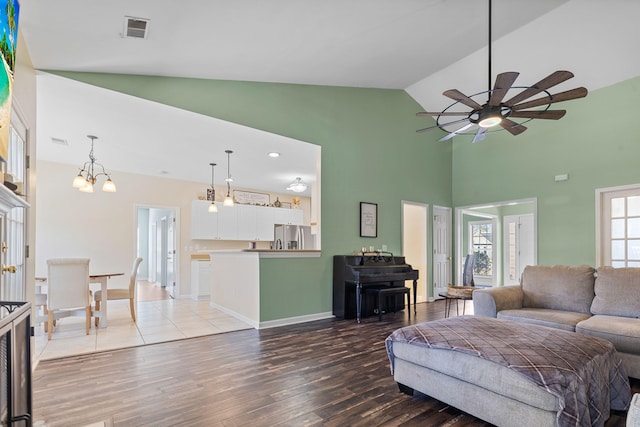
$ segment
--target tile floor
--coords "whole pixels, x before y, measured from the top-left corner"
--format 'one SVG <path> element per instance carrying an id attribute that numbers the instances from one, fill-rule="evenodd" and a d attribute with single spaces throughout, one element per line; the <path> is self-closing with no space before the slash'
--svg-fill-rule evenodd
<path id="1" fill-rule="evenodd" d="M 47 340 L 47 335 L 42 324 L 35 327 L 35 356 L 37 360 L 44 360 L 107 350 L 130 347 L 251 328 L 251 326 L 216 309 L 210 308 L 208 300 L 196 301 L 189 299 L 167 299 L 151 301 L 139 301 L 137 305 L 137 322 L 132 322 L 128 300 L 109 300 L 108 323 L 107 328 L 99 329 L 92 324 L 89 336 L 85 334 L 84 317 L 69 317 L 58 320 L 51 341 Z"/>

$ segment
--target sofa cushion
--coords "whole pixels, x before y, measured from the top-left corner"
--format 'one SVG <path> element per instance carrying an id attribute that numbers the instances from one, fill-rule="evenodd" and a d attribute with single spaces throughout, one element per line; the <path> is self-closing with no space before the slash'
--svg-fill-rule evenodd
<path id="1" fill-rule="evenodd" d="M 534 308 L 524 308 L 522 309 L 514 309 L 502 310 L 498 312 L 497 317 L 501 319 L 516 321 L 522 323 L 527 323 L 556 328 L 572 332 L 574 332 L 577 324 L 591 316 L 587 314 L 558 310 Z"/>
<path id="2" fill-rule="evenodd" d="M 589 314 L 594 295 L 594 269 L 589 266 L 542 266 L 526 266 L 523 272 L 521 285 L 524 292 L 523 307 L 552 309 Z"/>
<path id="3" fill-rule="evenodd" d="M 614 316 L 596 315 L 580 322 L 576 326 L 576 332 L 585 334 L 605 339 L 613 343 L 617 351 L 622 352 L 637 354 L 640 348 L 640 319 Z"/>
<path id="4" fill-rule="evenodd" d="M 624 268 L 600 267 L 597 271 L 597 276 L 595 282 L 595 296 L 591 305 L 591 310 L 592 314 L 630 317 L 640 318 L 640 268 Z"/>

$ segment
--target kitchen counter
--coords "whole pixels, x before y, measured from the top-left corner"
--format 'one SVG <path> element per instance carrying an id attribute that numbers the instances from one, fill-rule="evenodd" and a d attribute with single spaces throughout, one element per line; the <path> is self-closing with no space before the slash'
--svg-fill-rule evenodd
<path id="1" fill-rule="evenodd" d="M 199 252 L 209 256 L 211 260 L 210 271 L 210 305 L 251 325 L 256 329 L 260 329 L 260 293 L 262 284 L 260 280 L 260 268 L 261 260 L 267 258 L 319 258 L 322 252 L 318 250 L 274 250 L 252 249 L 230 249 L 228 250 L 212 250 Z"/>

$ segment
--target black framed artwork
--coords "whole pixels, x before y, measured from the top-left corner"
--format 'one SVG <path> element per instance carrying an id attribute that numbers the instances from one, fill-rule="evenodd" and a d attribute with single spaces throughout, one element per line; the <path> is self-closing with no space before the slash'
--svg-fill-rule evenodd
<path id="1" fill-rule="evenodd" d="M 377 237 L 377 211 L 378 205 L 374 203 L 360 202 L 360 237 Z"/>

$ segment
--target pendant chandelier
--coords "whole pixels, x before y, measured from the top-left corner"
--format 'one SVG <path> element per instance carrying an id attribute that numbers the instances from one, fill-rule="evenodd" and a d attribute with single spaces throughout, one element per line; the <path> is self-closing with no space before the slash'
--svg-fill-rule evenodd
<path id="1" fill-rule="evenodd" d="M 227 194 L 224 200 L 223 205 L 228 207 L 232 207 L 234 206 L 234 202 L 233 198 L 230 194 L 230 183 L 232 180 L 230 172 L 230 155 L 234 152 L 230 150 L 225 150 L 225 153 L 227 153 L 228 161 L 227 176 L 226 180 L 227 184 Z"/>
<path id="2" fill-rule="evenodd" d="M 105 170 L 102 164 L 96 162 L 96 159 L 94 155 L 94 142 L 99 137 L 91 135 L 86 135 L 91 141 L 91 149 L 89 155 L 89 161 L 84 163 L 78 174 L 73 181 L 73 187 L 79 189 L 79 191 L 92 193 L 95 184 L 99 176 L 103 175 L 107 178 L 102 187 L 102 191 L 107 192 L 116 192 L 116 187 L 109 174 Z"/>
<path id="3" fill-rule="evenodd" d="M 208 208 L 208 212 L 213 213 L 217 213 L 218 211 L 217 204 L 216 206 L 215 199 L 214 177 L 214 168 L 216 165 L 216 163 L 209 163 L 212 168 L 212 176 L 211 180 L 210 197 L 211 203 Z"/>

